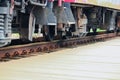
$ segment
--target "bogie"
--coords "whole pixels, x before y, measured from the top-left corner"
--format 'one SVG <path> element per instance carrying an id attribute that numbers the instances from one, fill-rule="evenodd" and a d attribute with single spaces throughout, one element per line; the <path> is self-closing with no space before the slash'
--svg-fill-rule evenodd
<path id="1" fill-rule="evenodd" d="M 12 40 L 11 35 L 12 37 L 12 33 L 16 32 L 19 33 L 20 37 L 20 39 L 22 39 L 26 41 L 33 41 L 33 37 L 36 32 L 36 30 L 38 35 L 42 34 L 46 41 L 50 41 L 54 40 L 55 35 L 61 37 L 58 39 L 66 39 L 74 37 L 85 37 L 89 32 L 90 34 L 92 29 L 94 35 L 98 34 L 97 33 L 97 28 L 103 29 L 109 32 L 111 32 L 120 31 L 120 16 L 119 9 L 118 9 L 111 7 L 102 6 L 98 5 L 99 4 L 94 5 L 87 3 L 84 4 L 84 1 L 82 4 L 78 2 L 75 2 L 75 0 L 30 0 L 0 0 L 0 47 L 10 44 Z"/>

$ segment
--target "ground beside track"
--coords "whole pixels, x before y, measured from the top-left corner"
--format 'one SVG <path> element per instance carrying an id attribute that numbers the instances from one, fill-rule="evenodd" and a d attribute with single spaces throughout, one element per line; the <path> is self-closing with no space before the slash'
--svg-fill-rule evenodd
<path id="1" fill-rule="evenodd" d="M 0 65 L 0 80 L 120 80 L 120 38 L 115 38 L 115 39 L 103 42 L 93 43 L 95 44 L 86 45 L 78 47 L 72 48 L 66 48 L 63 50 L 58 51 L 50 53 L 43 54 L 35 56 L 24 58 L 16 60 L 11 60 L 7 62 L 1 62 Z"/>

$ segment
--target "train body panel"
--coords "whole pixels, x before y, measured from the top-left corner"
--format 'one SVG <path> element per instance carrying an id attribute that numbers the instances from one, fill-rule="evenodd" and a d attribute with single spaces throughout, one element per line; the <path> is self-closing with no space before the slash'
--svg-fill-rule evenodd
<path id="1" fill-rule="evenodd" d="M 77 0 L 73 3 L 79 3 L 91 5 L 101 6 L 104 7 L 116 9 L 120 10 L 120 0 Z"/>

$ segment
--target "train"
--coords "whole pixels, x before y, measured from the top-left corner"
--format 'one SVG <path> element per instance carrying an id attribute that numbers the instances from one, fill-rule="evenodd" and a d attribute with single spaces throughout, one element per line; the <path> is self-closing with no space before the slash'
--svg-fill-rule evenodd
<path id="1" fill-rule="evenodd" d="M 120 0 L 0 0 L 0 47 L 6 46 L 6 45 L 10 44 L 13 39 L 11 37 L 14 32 L 20 33 L 19 34 L 21 39 L 25 41 L 33 41 L 33 36 L 35 33 L 40 34 L 42 34 L 46 41 L 50 41 L 54 40 L 54 37 L 59 35 L 60 39 L 64 39 L 72 37 L 84 37 L 92 30 L 95 35 L 97 32 L 97 28 L 103 29 L 109 32 L 120 31 Z"/>

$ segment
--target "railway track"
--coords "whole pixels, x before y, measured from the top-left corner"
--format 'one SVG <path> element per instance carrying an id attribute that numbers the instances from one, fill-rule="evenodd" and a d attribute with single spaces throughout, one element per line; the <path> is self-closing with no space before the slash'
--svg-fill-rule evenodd
<path id="1" fill-rule="evenodd" d="M 27 44 L 19 45 L 10 46 L 2 48 L 0 48 L 0 60 L 3 61 L 7 59 L 12 59 L 16 57 L 22 57 L 30 55 L 35 53 L 42 52 L 48 52 L 53 51 L 60 48 L 65 47 L 67 47 L 79 45 L 87 43 L 89 43 L 97 41 L 101 41 L 112 38 L 118 36 L 120 36 L 120 33 L 107 33 L 107 34 L 105 33 L 103 34 L 102 34 L 91 36 L 87 36 L 83 38 L 74 38 L 67 40 L 57 40 L 50 42 L 39 42 Z"/>

